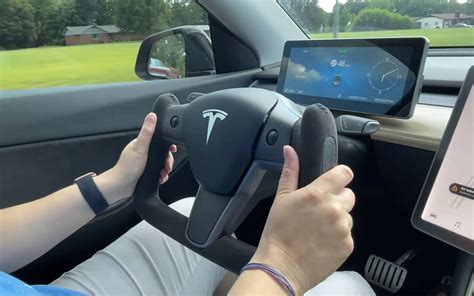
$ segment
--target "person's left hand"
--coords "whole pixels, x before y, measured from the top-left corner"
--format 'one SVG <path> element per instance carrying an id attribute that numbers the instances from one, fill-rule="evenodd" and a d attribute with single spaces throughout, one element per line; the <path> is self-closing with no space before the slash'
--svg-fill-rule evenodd
<path id="1" fill-rule="evenodd" d="M 133 140 L 124 148 L 118 161 L 114 167 L 97 177 L 96 182 L 109 204 L 111 204 L 121 199 L 131 196 L 139 179 L 143 173 L 146 165 L 148 154 L 148 149 L 156 126 L 157 118 L 156 113 L 149 113 L 146 117 L 140 132 L 137 138 Z M 171 145 L 168 157 L 163 168 L 162 168 L 159 182 L 162 184 L 168 180 L 169 174 L 172 170 L 174 162 L 173 153 L 177 152 L 177 145 Z"/>

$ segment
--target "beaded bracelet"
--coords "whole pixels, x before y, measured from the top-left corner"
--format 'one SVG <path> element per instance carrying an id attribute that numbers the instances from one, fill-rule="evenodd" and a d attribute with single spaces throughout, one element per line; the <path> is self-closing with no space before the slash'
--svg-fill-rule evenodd
<path id="1" fill-rule="evenodd" d="M 287 294 L 291 296 L 295 296 L 296 294 L 295 290 L 294 289 L 291 285 L 289 281 L 281 272 L 274 268 L 268 265 L 261 263 L 249 263 L 241 269 L 241 273 L 246 270 L 260 270 L 266 273 L 279 283 L 282 288 L 286 290 Z"/>

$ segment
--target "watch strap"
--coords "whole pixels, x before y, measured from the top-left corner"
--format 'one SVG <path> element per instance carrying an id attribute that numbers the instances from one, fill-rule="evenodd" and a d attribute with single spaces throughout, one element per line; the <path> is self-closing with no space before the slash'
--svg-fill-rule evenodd
<path id="1" fill-rule="evenodd" d="M 93 179 L 95 175 L 94 173 L 90 173 L 76 179 L 75 182 L 84 198 L 90 207 L 94 212 L 96 216 L 102 213 L 106 209 L 110 206 L 98 188 Z"/>

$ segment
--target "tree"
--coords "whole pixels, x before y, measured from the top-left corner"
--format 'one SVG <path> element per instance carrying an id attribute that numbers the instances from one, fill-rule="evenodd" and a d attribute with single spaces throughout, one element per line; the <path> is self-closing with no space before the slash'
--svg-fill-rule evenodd
<path id="1" fill-rule="evenodd" d="M 464 5 L 465 13 L 470 15 L 474 14 L 474 1 L 471 0 L 467 1 Z"/>
<path id="2" fill-rule="evenodd" d="M 356 15 L 363 9 L 368 7 L 370 3 L 366 2 L 362 2 L 359 0 L 348 0 L 343 6 L 344 9 L 347 9 L 348 12 L 354 15 Z"/>
<path id="3" fill-rule="evenodd" d="M 109 24 L 113 24 L 114 9 L 113 2 L 105 0 L 75 0 L 76 9 L 84 25 L 97 24 L 105 25 Z"/>
<path id="4" fill-rule="evenodd" d="M 345 5 L 343 5 L 339 4 L 339 31 L 349 31 L 351 27 L 352 22 L 355 16 L 355 14 L 350 12 L 352 11 Z M 334 22 L 335 22 L 334 17 L 334 12 L 330 15 L 329 22 L 330 24 L 335 25 Z M 336 11 L 336 6 L 335 4 L 333 11 Z"/>
<path id="5" fill-rule="evenodd" d="M 365 31 L 370 30 L 383 30 L 404 29 L 408 29 L 412 27 L 412 21 L 409 17 L 400 15 L 400 14 L 388 11 L 388 10 L 377 8 L 368 8 L 361 10 L 354 20 L 352 24 L 352 30 L 355 31 L 361 30 Z"/>
<path id="6" fill-rule="evenodd" d="M 290 14 L 294 17 L 299 18 L 298 23 L 303 25 L 305 31 L 316 32 L 320 31 L 324 27 L 328 26 L 329 22 L 329 17 L 328 13 L 323 10 L 318 4 L 318 0 L 287 0 L 283 4 L 285 8 L 290 10 Z"/>
<path id="7" fill-rule="evenodd" d="M 77 10 L 76 2 L 71 1 L 64 1 L 59 5 L 54 8 L 49 17 L 46 24 L 46 29 L 44 34 L 47 36 L 47 42 L 43 45 L 55 45 L 64 44 L 64 39 L 63 32 L 67 26 L 77 26 L 84 25 L 83 21 Z"/>
<path id="8" fill-rule="evenodd" d="M 426 16 L 430 14 L 443 13 L 452 13 L 458 11 L 469 14 L 474 13 L 474 11 L 470 12 L 468 11 L 469 5 L 472 5 L 472 1 L 469 1 L 463 4 L 458 3 L 457 1 L 435 0 L 400 0 L 395 3 L 395 11 L 401 14 L 410 16 L 415 17 L 421 17 Z"/>
<path id="9" fill-rule="evenodd" d="M 185 25 L 204 25 L 208 24 L 208 20 L 207 13 L 194 1 L 189 0 L 187 1 L 182 1 L 170 3 L 170 10 L 171 14 L 170 21 L 170 27 L 173 27 Z"/>
<path id="10" fill-rule="evenodd" d="M 305 7 L 309 5 L 318 5 L 318 0 L 280 0 L 284 5 L 286 7 L 292 10 L 292 15 L 301 15 L 304 11 Z"/>
<path id="11" fill-rule="evenodd" d="M 34 15 L 35 33 L 36 39 L 34 42 L 34 46 L 40 46 L 44 45 L 49 44 L 52 37 L 49 33 L 49 28 L 51 18 L 54 14 L 55 6 L 52 0 L 45 0 L 41 1 L 33 0 L 28 0 L 33 9 Z"/>
<path id="12" fill-rule="evenodd" d="M 162 0 L 115 0 L 116 24 L 125 32 L 146 34 L 155 33 L 163 30 L 169 28 L 169 21 L 170 13 L 169 6 Z"/>
<path id="13" fill-rule="evenodd" d="M 328 22 L 329 18 L 327 13 L 320 7 L 315 3 L 307 3 L 303 8 L 303 16 L 306 20 L 306 24 L 307 23 L 310 30 L 310 31 L 315 32 L 319 31 L 324 27 L 328 26 Z"/>
<path id="14" fill-rule="evenodd" d="M 460 12 L 464 12 L 465 7 L 461 4 L 455 1 L 451 1 L 451 2 L 442 3 L 437 6 L 436 9 L 437 9 L 436 13 L 453 13 L 458 11 Z"/>
<path id="15" fill-rule="evenodd" d="M 100 24 L 104 25 L 111 24 L 115 24 L 115 7 L 114 0 L 110 1 L 111 0 L 101 0 L 106 2 L 105 3 L 100 15 L 99 14 L 99 19 L 100 23 L 98 22 Z"/>
<path id="16" fill-rule="evenodd" d="M 395 10 L 395 5 L 393 0 L 367 0 L 368 4 L 368 7 L 373 8 L 377 8 L 393 11 Z"/>
<path id="17" fill-rule="evenodd" d="M 355 15 L 349 11 L 349 10 L 344 7 L 340 10 L 340 24 L 343 30 L 349 30 L 352 23 L 355 17 Z"/>
<path id="18" fill-rule="evenodd" d="M 0 0 L 0 46 L 9 49 L 24 48 L 33 46 L 36 39 L 35 20 L 34 9 L 27 0 Z"/>

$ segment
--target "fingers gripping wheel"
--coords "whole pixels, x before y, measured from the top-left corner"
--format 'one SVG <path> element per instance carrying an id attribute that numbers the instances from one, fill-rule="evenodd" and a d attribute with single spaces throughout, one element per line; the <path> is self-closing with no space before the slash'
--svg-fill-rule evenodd
<path id="1" fill-rule="evenodd" d="M 276 192 L 283 162 L 282 147 L 289 144 L 298 152 L 300 160 L 300 186 L 306 185 L 337 163 L 337 139 L 335 122 L 330 111 L 321 105 L 308 106 L 303 114 L 284 97 L 274 92 L 258 89 L 245 88 L 220 91 L 203 96 L 189 104 L 181 105 L 173 94 L 167 94 L 159 97 L 153 108 L 158 117 L 158 124 L 149 149 L 149 155 L 145 171 L 136 188 L 134 203 L 139 214 L 148 222 L 169 236 L 212 261 L 236 273 L 253 255 L 255 248 L 230 236 L 261 199 L 270 196 Z M 200 186 L 189 219 L 171 209 L 158 196 L 160 170 L 164 165 L 170 145 L 174 143 L 184 145 L 188 153 L 188 157 L 192 171 Z"/>
<path id="2" fill-rule="evenodd" d="M 134 195 L 137 201 L 141 201 L 146 199 L 152 195 L 156 195 L 159 185 L 159 179 L 161 168 L 163 168 L 167 157 L 170 145 L 174 143 L 182 143 L 180 127 L 176 126 L 174 132 L 169 124 L 163 124 L 166 120 L 170 121 L 170 109 L 176 108 L 179 106 L 179 102 L 173 94 L 165 94 L 158 98 L 153 107 L 153 111 L 157 114 L 158 122 L 152 140 L 150 144 L 147 162 L 145 170 L 136 187 Z"/>

